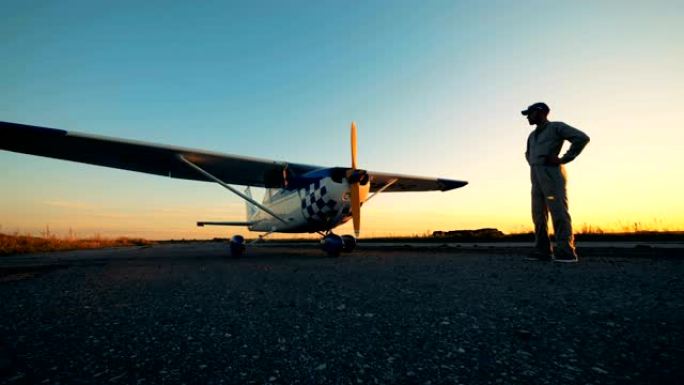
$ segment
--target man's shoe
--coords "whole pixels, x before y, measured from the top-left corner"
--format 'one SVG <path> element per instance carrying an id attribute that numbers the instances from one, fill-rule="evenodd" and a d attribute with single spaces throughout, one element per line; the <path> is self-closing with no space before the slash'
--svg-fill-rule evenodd
<path id="1" fill-rule="evenodd" d="M 577 263 L 579 258 L 575 255 L 570 253 L 565 252 L 561 252 L 563 253 L 556 253 L 555 258 L 554 256 L 553 262 L 564 263 Z"/>
<path id="2" fill-rule="evenodd" d="M 552 259 L 552 255 L 550 254 L 546 254 L 536 251 L 535 251 L 531 253 L 524 259 L 527 261 L 551 261 Z"/>

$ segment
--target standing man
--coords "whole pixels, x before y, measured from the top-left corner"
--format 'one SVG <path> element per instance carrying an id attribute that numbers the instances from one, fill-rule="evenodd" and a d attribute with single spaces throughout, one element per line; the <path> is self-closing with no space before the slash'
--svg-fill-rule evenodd
<path id="1" fill-rule="evenodd" d="M 527 142 L 526 158 L 531 170 L 532 194 L 532 216 L 535 227 L 535 248 L 528 260 L 544 260 L 558 262 L 577 262 L 578 258 L 575 250 L 571 219 L 568 209 L 568 201 L 566 187 L 566 174 L 564 165 L 574 159 L 579 155 L 590 139 L 585 133 L 562 122 L 550 122 L 547 117 L 551 109 L 544 103 L 534 103 L 521 113 L 527 117 L 529 125 L 536 125 L 535 130 L 530 133 Z M 556 239 L 556 248 L 552 251 L 548 231 L 548 216 L 550 210 Z M 567 152 L 559 158 L 559 153 L 565 140 L 569 141 L 571 145 Z"/>

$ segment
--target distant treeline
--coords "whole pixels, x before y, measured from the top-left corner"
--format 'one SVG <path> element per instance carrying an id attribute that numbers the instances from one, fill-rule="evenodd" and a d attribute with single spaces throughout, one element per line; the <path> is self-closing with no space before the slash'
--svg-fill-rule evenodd
<path id="1" fill-rule="evenodd" d="M 485 229 L 469 230 L 435 231 L 431 235 L 409 238 L 415 241 L 433 241 L 456 242 L 534 242 L 534 236 L 533 232 L 506 234 L 495 228 L 483 228 Z M 583 232 L 574 235 L 577 241 L 638 242 L 684 242 L 684 231 L 632 231 L 630 232 L 616 232 L 612 233 L 600 232 L 593 233 Z M 395 237 L 389 238 L 373 238 L 374 241 L 388 241 L 400 239 Z"/>

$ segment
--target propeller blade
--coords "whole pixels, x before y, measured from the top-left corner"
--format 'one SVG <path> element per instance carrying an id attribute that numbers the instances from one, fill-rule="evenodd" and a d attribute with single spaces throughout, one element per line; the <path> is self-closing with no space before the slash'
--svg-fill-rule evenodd
<path id="1" fill-rule="evenodd" d="M 350 183 L 351 197 L 351 204 L 353 224 L 355 235 L 358 239 L 360 232 L 361 209 L 360 194 L 360 185 L 358 180 L 354 181 L 356 182 Z M 357 130 L 356 123 L 352 121 L 351 130 L 351 169 L 356 171 L 357 165 Z"/>
<path id="2" fill-rule="evenodd" d="M 361 207 L 360 203 L 360 186 L 358 182 L 351 184 L 350 188 L 351 190 L 351 204 L 353 224 L 355 235 L 358 238 L 360 234 Z"/>
<path id="3" fill-rule="evenodd" d="M 356 158 L 357 160 L 357 130 L 356 123 L 352 121 L 351 132 L 351 153 L 352 159 L 351 164 L 351 168 L 355 170 L 357 167 Z"/>

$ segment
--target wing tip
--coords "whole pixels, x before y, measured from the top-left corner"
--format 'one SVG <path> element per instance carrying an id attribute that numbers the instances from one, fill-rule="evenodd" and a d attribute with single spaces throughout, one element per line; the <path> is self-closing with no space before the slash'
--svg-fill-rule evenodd
<path id="1" fill-rule="evenodd" d="M 469 183 L 466 181 L 454 180 L 444 179 L 438 178 L 438 182 L 440 186 L 440 190 L 443 191 L 447 191 L 465 186 Z"/>

